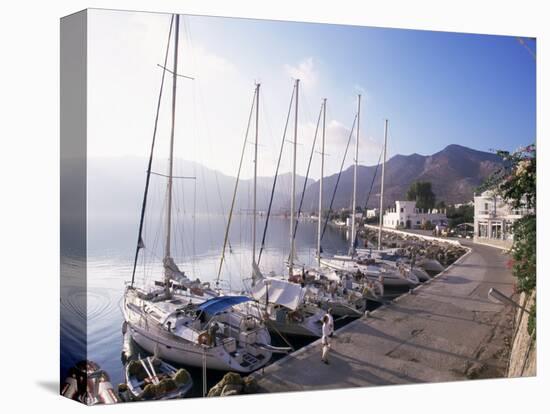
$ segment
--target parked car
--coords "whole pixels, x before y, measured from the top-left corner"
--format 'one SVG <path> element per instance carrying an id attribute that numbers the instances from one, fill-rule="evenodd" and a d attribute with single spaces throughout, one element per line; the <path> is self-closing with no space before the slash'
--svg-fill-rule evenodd
<path id="1" fill-rule="evenodd" d="M 456 237 L 463 238 L 472 239 L 474 235 L 474 228 L 473 224 L 469 223 L 462 223 L 453 228 L 451 232 L 451 235 Z"/>

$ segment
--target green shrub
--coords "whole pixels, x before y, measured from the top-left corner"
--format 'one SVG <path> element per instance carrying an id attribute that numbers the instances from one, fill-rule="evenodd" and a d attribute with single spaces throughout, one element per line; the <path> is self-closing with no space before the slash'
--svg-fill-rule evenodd
<path id="1" fill-rule="evenodd" d="M 532 211 L 514 223 L 514 241 L 510 252 L 512 256 L 512 271 L 517 280 L 517 291 L 530 294 L 536 290 L 536 151 L 536 147 L 534 143 L 512 153 L 505 151 L 496 151 L 504 159 L 504 166 L 487 180 L 480 190 L 492 189 L 515 209 L 527 209 Z M 528 330 L 531 335 L 535 331 L 536 319 L 536 304 L 534 302 L 528 322 Z"/>
<path id="2" fill-rule="evenodd" d="M 514 241 L 511 252 L 513 259 L 513 272 L 517 279 L 517 290 L 520 292 L 530 293 L 536 288 L 536 218 L 534 214 L 530 214 L 518 220 L 514 224 Z"/>

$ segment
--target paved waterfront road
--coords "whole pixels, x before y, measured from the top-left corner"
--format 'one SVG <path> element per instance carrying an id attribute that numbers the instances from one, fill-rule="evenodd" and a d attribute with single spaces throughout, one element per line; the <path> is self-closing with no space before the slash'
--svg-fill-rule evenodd
<path id="1" fill-rule="evenodd" d="M 513 289 L 513 278 L 506 266 L 508 258 L 501 250 L 486 246 L 476 245 L 466 242 L 472 251 L 431 282 L 416 289 L 413 295 L 405 295 L 390 305 L 379 308 L 368 317 L 355 321 L 337 331 L 337 337 L 333 339 L 329 365 L 320 363 L 320 346 L 318 341 L 266 368 L 264 373 L 256 373 L 261 389 L 265 392 L 276 392 L 396 384 L 449 381 L 471 378 L 487 378 L 505 376 L 506 363 L 505 338 L 511 336 L 511 310 L 488 300 L 487 296 L 489 288 L 494 287 L 511 296 Z"/>

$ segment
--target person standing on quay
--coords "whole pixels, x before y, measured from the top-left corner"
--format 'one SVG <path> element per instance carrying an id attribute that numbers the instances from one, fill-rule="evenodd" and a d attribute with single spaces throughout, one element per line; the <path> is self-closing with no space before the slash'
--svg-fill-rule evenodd
<path id="1" fill-rule="evenodd" d="M 321 340 L 322 348 L 322 354 L 321 359 L 324 364 L 329 364 L 328 359 L 328 354 L 330 347 L 330 341 L 329 336 L 330 338 L 329 318 L 327 314 L 325 314 L 322 319 L 323 323 L 322 328 L 322 336 Z"/>

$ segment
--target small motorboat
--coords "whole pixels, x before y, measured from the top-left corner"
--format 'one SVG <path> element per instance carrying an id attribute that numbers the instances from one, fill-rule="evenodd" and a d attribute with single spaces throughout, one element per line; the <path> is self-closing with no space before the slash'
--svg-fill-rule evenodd
<path id="1" fill-rule="evenodd" d="M 162 400 L 182 398 L 187 394 L 192 387 L 193 383 L 192 379 L 188 371 L 182 368 L 178 369 L 156 357 L 148 357 L 130 361 L 126 366 L 125 372 L 126 380 L 126 384 L 133 399 L 140 400 Z"/>
<path id="2" fill-rule="evenodd" d="M 443 265 L 437 260 L 435 259 L 423 258 L 417 261 L 417 266 L 423 269 L 428 272 L 434 273 L 439 273 L 443 271 L 444 269 Z"/>
<path id="3" fill-rule="evenodd" d="M 78 363 L 70 369 L 61 390 L 61 395 L 88 405 L 105 404 L 113 404 L 120 401 L 118 396 L 114 390 L 108 374 L 100 368 L 98 364 L 92 361 L 85 360 Z"/>
<path id="4" fill-rule="evenodd" d="M 427 271 L 419 267 L 412 267 L 412 269 L 409 265 L 410 271 L 412 271 L 422 283 L 423 282 L 430 281 L 431 277 Z"/>

